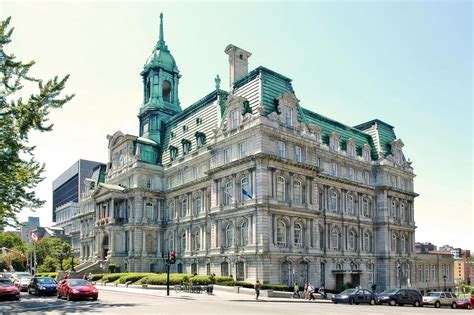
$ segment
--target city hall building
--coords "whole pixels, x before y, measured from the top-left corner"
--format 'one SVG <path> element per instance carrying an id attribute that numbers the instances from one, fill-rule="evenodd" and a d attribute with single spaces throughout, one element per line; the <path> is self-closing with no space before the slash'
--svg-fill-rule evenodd
<path id="1" fill-rule="evenodd" d="M 173 272 L 230 275 L 237 280 L 278 284 L 304 283 L 325 284 L 328 289 L 339 289 L 348 282 L 370 288 L 375 283 L 379 289 L 413 284 L 416 276 L 414 246 L 415 235 L 413 169 L 403 154 L 403 142 L 396 137 L 393 126 L 376 119 L 351 127 L 310 110 L 298 98 L 290 78 L 261 66 L 249 71 L 248 64 L 251 53 L 234 45 L 228 45 L 225 49 L 229 64 L 229 87 L 221 89 L 219 76 L 215 80 L 215 89 L 184 109 L 179 99 L 179 83 L 181 73 L 164 39 L 162 15 L 159 38 L 141 73 L 143 84 L 143 100 L 138 112 L 139 126 L 138 135 L 125 134 L 119 131 L 108 137 L 108 163 L 104 174 L 98 169 L 88 181 L 88 189 L 82 196 L 80 204 L 82 266 L 112 263 L 117 265 L 121 271 L 164 272 L 167 252 L 177 250 L 177 263 L 171 267 Z"/>

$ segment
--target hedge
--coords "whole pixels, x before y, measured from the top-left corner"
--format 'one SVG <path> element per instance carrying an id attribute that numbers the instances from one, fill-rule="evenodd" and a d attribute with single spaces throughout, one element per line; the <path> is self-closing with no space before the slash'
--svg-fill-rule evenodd
<path id="1" fill-rule="evenodd" d="M 219 282 L 218 285 L 227 286 L 238 286 L 246 288 L 254 288 L 254 284 L 246 282 L 238 281 L 222 281 L 224 282 Z"/>
<path id="2" fill-rule="evenodd" d="M 91 278 L 91 281 L 97 281 L 101 280 L 104 275 L 105 274 L 93 274 Z"/>
<path id="3" fill-rule="evenodd" d="M 213 278 L 213 281 L 217 284 L 221 282 L 226 282 L 235 280 L 230 276 L 211 276 L 211 281 Z"/>
<path id="4" fill-rule="evenodd" d="M 206 285 L 214 283 L 212 277 L 205 275 L 195 275 L 189 279 L 192 284 L 199 285 Z"/>
<path id="5" fill-rule="evenodd" d="M 161 274 L 143 277 L 136 283 L 141 284 L 162 285 L 166 285 L 167 276 L 165 273 Z M 177 284 L 181 284 L 186 278 L 189 279 L 193 277 L 193 275 L 189 274 L 170 274 L 170 284 L 173 285 Z"/>
<path id="6" fill-rule="evenodd" d="M 263 290 L 271 289 L 275 291 L 280 291 L 293 292 L 293 288 L 289 287 L 286 285 L 278 285 L 262 284 L 261 287 L 262 291 Z"/>
<path id="7" fill-rule="evenodd" d="M 35 276 L 40 277 L 50 277 L 54 279 L 56 278 L 57 274 L 56 272 L 41 272 L 43 273 L 39 273 L 35 274 Z"/>
<path id="8" fill-rule="evenodd" d="M 104 274 L 100 281 L 104 283 L 105 282 L 107 283 L 116 281 L 118 279 L 122 276 L 129 274 L 127 273 L 113 273 L 111 274 Z"/>
<path id="9" fill-rule="evenodd" d="M 124 275 L 123 275 L 116 280 L 115 282 L 117 283 L 124 284 L 130 281 L 131 282 L 133 283 L 145 277 L 150 276 L 156 275 L 156 273 L 129 273 Z"/>

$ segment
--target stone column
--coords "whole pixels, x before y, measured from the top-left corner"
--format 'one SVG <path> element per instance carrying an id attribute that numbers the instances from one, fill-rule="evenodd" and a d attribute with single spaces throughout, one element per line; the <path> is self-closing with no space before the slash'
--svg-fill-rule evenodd
<path id="1" fill-rule="evenodd" d="M 249 240 L 252 245 L 256 245 L 257 241 L 257 237 L 256 222 L 256 214 L 252 214 L 251 219 L 251 235 L 251 239 Z M 271 237 L 271 232 L 269 235 L 270 239 Z"/>
<path id="2" fill-rule="evenodd" d="M 236 174 L 232 174 L 233 190 L 233 201 L 234 207 L 237 204 L 238 198 L 237 185 Z"/>
<path id="3" fill-rule="evenodd" d="M 115 199 L 113 198 L 112 197 L 110 201 L 111 203 L 110 209 L 108 217 L 113 218 L 115 218 L 115 203 L 114 205 Z"/>
<path id="4" fill-rule="evenodd" d="M 142 256 L 146 256 L 147 255 L 146 246 L 146 233 L 144 229 L 142 232 Z"/>
<path id="5" fill-rule="evenodd" d="M 307 219 L 306 221 L 306 225 L 305 242 L 305 246 L 310 248 L 312 247 L 311 236 L 312 225 L 311 224 L 311 220 Z"/>

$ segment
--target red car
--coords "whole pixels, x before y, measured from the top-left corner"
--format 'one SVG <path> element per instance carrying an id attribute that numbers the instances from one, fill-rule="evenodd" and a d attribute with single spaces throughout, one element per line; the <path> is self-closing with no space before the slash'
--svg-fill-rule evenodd
<path id="1" fill-rule="evenodd" d="M 57 287 L 57 298 L 65 298 L 69 301 L 74 299 L 89 298 L 93 300 L 98 300 L 98 291 L 89 281 L 80 279 L 67 279 L 60 281 Z"/>
<path id="2" fill-rule="evenodd" d="M 13 282 L 8 279 L 0 278 L 0 298 L 3 299 L 10 299 L 19 300 L 20 298 L 20 290 L 15 286 Z"/>
<path id="3" fill-rule="evenodd" d="M 466 309 L 473 309 L 474 307 L 474 298 L 472 295 L 469 300 L 469 298 L 462 298 L 458 299 L 457 306 L 457 308 Z"/>

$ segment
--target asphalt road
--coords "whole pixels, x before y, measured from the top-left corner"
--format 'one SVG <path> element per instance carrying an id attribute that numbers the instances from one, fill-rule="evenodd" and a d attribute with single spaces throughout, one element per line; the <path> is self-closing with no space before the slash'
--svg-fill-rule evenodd
<path id="1" fill-rule="evenodd" d="M 23 292 L 20 301 L 0 301 L 0 313 L 5 314 L 19 313 L 34 314 L 98 313 L 105 314 L 191 314 L 243 314 L 247 315 L 254 314 L 314 314 L 397 314 L 472 314 L 472 311 L 462 310 L 454 310 L 447 308 L 437 309 L 425 307 L 421 308 L 415 308 L 411 306 L 395 307 L 386 306 L 346 305 L 327 303 L 317 303 L 297 300 L 281 301 L 266 299 L 257 301 L 250 295 L 217 292 L 213 295 L 184 293 L 178 294 L 172 292 L 170 297 L 165 297 L 165 292 L 152 290 L 103 288 L 99 288 L 99 301 L 72 301 L 58 300 L 55 296 L 43 297 L 30 296 Z"/>

